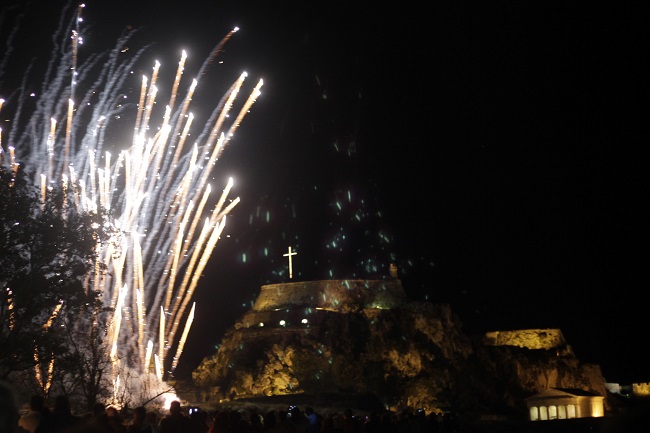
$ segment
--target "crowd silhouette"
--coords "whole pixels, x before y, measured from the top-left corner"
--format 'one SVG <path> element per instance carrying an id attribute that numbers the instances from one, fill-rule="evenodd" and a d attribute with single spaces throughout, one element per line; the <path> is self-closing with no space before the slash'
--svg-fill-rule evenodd
<path id="1" fill-rule="evenodd" d="M 350 408 L 339 411 L 330 409 L 320 413 L 310 406 L 305 406 L 304 411 L 297 406 L 290 406 L 285 410 L 243 410 L 227 409 L 208 411 L 193 407 L 183 407 L 178 400 L 172 401 L 166 413 L 159 414 L 142 406 L 131 410 L 121 410 L 97 402 L 90 413 L 82 415 L 73 415 L 67 396 L 56 396 L 52 409 L 46 407 L 43 397 L 33 396 L 28 403 L 29 408 L 20 414 L 18 403 L 10 387 L 2 387 L 0 391 L 0 402 L 2 409 L 0 416 L 0 431 L 10 433 L 296 433 L 453 433 L 458 431 L 452 417 L 447 414 L 426 413 L 421 410 L 415 411 L 356 413 Z"/>

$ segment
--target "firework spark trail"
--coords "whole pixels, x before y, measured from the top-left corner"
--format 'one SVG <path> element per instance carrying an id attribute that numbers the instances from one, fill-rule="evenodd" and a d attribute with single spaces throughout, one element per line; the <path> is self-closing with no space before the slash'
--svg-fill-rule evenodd
<path id="1" fill-rule="evenodd" d="M 199 81 L 193 79 L 182 101 L 175 107 L 183 76 L 186 53 L 182 53 L 167 106 L 160 117 L 156 108 L 160 64 L 156 62 L 150 78 L 143 77 L 138 101 L 132 105 L 124 103 L 132 71 L 147 47 L 128 57 L 122 52 L 135 31 L 128 32 L 118 39 L 114 48 L 104 55 L 93 54 L 81 62 L 77 52 L 80 18 L 79 13 L 57 39 L 38 98 L 31 114 L 24 101 L 30 93 L 25 77 L 19 92 L 7 147 L 16 149 L 17 159 L 33 171 L 44 194 L 48 185 L 61 182 L 65 175 L 75 199 L 68 204 L 84 210 L 109 209 L 122 237 L 100 247 L 99 262 L 108 267 L 107 274 L 95 273 L 87 288 L 101 291 L 105 305 L 116 308 L 111 319 L 107 353 L 141 373 L 156 372 L 161 380 L 164 368 L 175 369 L 194 315 L 194 305 L 187 311 L 198 282 L 225 224 L 225 218 L 240 199 L 228 200 L 232 183 L 231 179 L 214 206 L 208 204 L 211 190 L 208 180 L 219 156 L 260 92 L 261 80 L 238 112 L 232 125 L 226 122 L 247 76 L 244 72 L 222 97 L 193 145 L 185 146 L 194 119 L 188 108 Z M 115 130 L 124 130 L 118 119 L 127 115 L 134 117 L 133 136 L 128 143 L 111 141 Z M 209 65 L 235 30 L 222 39 L 202 65 L 198 77 L 204 76 Z M 185 323 L 180 341 L 175 338 L 184 318 Z M 77 91 L 82 94 L 78 104 L 72 99 Z M 201 216 L 209 206 L 212 210 L 206 219 Z M 205 219 L 204 227 L 197 232 L 200 219 Z M 56 129 L 57 122 L 65 122 L 66 127 Z M 8 164 L 10 159 L 2 158 L 0 163 Z"/>

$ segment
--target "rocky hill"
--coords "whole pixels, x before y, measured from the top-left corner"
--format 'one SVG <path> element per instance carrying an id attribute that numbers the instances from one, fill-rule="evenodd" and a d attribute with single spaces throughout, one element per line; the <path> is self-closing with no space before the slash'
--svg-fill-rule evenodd
<path id="1" fill-rule="evenodd" d="M 583 365 L 575 356 L 559 330 L 549 329 L 496 332 L 480 336 L 468 336 L 463 333 L 461 321 L 447 305 L 407 301 L 399 280 L 394 276 L 385 280 L 348 280 L 320 281 L 263 286 L 255 305 L 225 335 L 217 353 L 203 361 L 193 374 L 194 386 L 201 390 L 199 398 L 204 404 L 286 396 L 309 396 L 313 405 L 343 400 L 363 410 L 384 409 L 421 408 L 428 412 L 450 412 L 467 415 L 507 410 L 525 416 L 526 411 L 524 398 L 550 387 L 577 388 L 607 396 L 599 365 Z"/>

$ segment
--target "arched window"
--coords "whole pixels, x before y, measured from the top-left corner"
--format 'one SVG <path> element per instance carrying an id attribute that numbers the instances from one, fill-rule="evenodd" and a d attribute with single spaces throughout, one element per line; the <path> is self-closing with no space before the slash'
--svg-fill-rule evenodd
<path id="1" fill-rule="evenodd" d="M 529 416 L 531 421 L 535 421 L 539 420 L 539 411 L 538 407 L 534 407 L 534 406 L 529 408 Z"/>

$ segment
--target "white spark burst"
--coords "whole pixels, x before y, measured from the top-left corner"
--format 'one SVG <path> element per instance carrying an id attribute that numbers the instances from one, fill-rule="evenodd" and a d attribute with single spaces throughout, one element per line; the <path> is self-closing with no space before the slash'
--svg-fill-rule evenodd
<path id="1" fill-rule="evenodd" d="M 161 65 L 156 61 L 150 76 L 141 78 L 138 102 L 128 106 L 124 100 L 135 67 L 146 47 L 132 55 L 124 53 L 133 31 L 122 36 L 105 56 L 91 55 L 79 62 L 81 6 L 53 50 L 46 76 L 32 109 L 25 102 L 32 93 L 24 82 L 15 97 L 0 101 L 0 109 L 9 102 L 15 103 L 15 113 L 5 142 L 0 138 L 0 164 L 15 167 L 24 165 L 37 174 L 35 181 L 45 195 L 49 184 L 59 183 L 74 192 L 74 203 L 67 203 L 82 211 L 109 210 L 122 237 L 99 247 L 99 260 L 109 272 L 97 273 L 87 289 L 101 292 L 105 305 L 115 308 L 107 338 L 107 351 L 115 362 L 127 363 L 129 368 L 143 374 L 155 374 L 161 381 L 176 368 L 194 313 L 192 298 L 201 275 L 225 225 L 226 217 L 240 199 L 229 198 L 233 182 L 229 181 L 212 206 L 210 180 L 217 161 L 258 96 L 263 82 L 259 81 L 238 110 L 237 97 L 248 75 L 243 72 L 221 98 L 194 143 L 188 143 L 194 118 L 190 111 L 192 98 L 208 66 L 237 29 L 232 30 L 215 47 L 183 94 L 183 79 L 187 55 L 183 50 L 165 109 L 157 111 L 158 81 Z M 115 139 L 129 115 L 134 118 L 133 133 L 126 143 Z"/>

